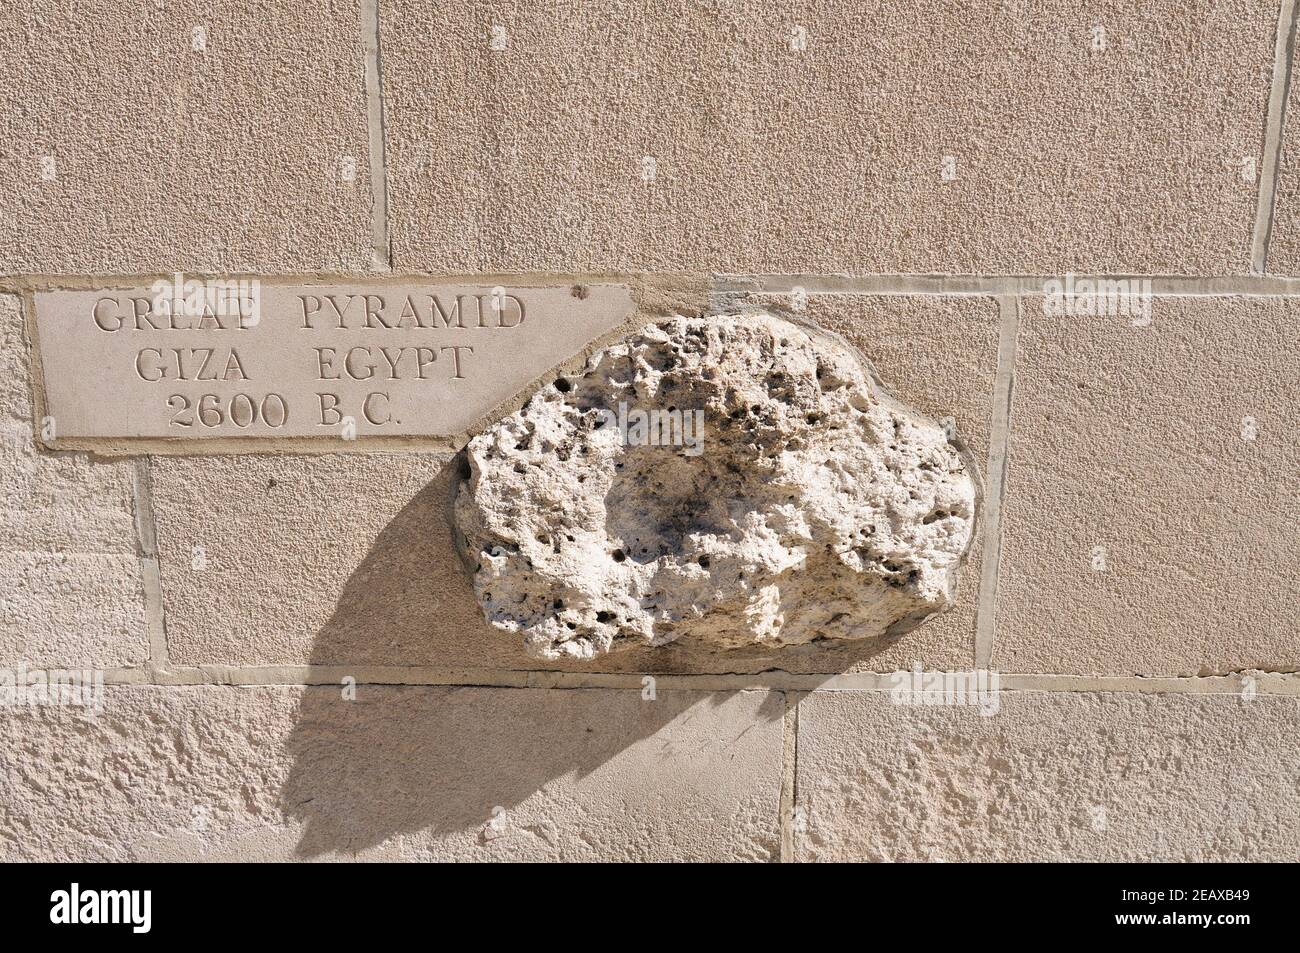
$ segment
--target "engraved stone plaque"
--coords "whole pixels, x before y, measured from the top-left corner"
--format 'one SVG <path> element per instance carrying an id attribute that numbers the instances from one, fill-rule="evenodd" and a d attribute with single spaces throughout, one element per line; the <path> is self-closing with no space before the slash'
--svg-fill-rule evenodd
<path id="1" fill-rule="evenodd" d="M 272 285 L 249 280 L 188 281 L 178 278 L 128 290 L 61 290 L 35 293 L 37 335 L 45 388 L 47 442 L 83 438 L 160 438 L 446 436 L 465 431 L 489 410 L 626 319 L 634 308 L 628 288 L 616 284 L 553 287 L 393 284 Z"/>

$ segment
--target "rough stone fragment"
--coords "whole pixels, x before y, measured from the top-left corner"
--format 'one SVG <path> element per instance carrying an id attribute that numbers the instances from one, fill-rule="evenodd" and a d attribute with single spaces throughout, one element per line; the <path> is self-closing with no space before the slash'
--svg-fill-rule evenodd
<path id="1" fill-rule="evenodd" d="M 836 337 L 762 312 L 697 318 L 678 317 L 649 326 L 592 357 L 580 375 L 557 380 L 467 446 L 470 475 L 457 498 L 456 513 L 483 612 L 497 628 L 523 634 L 526 651 L 537 658 L 586 658 L 621 649 L 690 639 L 721 649 L 901 634 L 948 605 L 975 526 L 976 485 L 972 468 L 946 430 L 885 394 L 860 356 Z"/>

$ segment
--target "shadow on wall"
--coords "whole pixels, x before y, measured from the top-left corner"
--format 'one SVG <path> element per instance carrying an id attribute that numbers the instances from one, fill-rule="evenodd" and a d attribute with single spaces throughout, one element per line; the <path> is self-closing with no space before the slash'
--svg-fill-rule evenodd
<path id="1" fill-rule="evenodd" d="M 362 687 L 356 702 L 341 702 L 338 688 L 324 686 L 306 690 L 290 743 L 294 764 L 282 795 L 284 812 L 305 824 L 296 852 L 303 857 L 355 852 L 384 843 L 397 835 L 419 833 L 429 840 L 464 832 L 486 844 L 492 818 L 501 809 L 511 813 L 526 800 L 570 773 L 583 778 L 672 722 L 700 715 L 700 706 L 722 705 L 727 695 L 665 692 L 654 702 L 643 701 L 638 692 L 606 692 L 601 705 L 586 705 L 587 690 L 486 690 L 470 688 Z M 772 693 L 759 712 L 764 720 L 780 720 L 784 702 L 780 693 Z M 666 742 L 643 756 L 665 771 L 676 754 Z M 720 750 L 736 739 L 716 739 Z"/>
<path id="2" fill-rule="evenodd" d="M 334 612 L 315 636 L 309 661 L 318 665 L 429 665 L 444 669 L 504 667 L 505 656 L 486 641 L 485 624 L 453 542 L 449 508 L 459 485 L 458 458 L 454 457 L 440 467 L 434 476 L 377 535 L 373 546 L 337 595 Z M 339 533 L 346 533 L 349 513 L 345 507 L 321 514 L 321 519 L 339 523 Z"/>
<path id="3" fill-rule="evenodd" d="M 582 778 L 678 719 L 691 719 L 702 706 L 722 705 L 732 692 L 659 691 L 657 701 L 646 702 L 638 691 L 496 689 L 360 686 L 355 701 L 344 701 L 339 685 L 306 689 L 288 743 L 292 766 L 280 799 L 285 814 L 305 824 L 297 852 L 304 857 L 355 852 L 384 843 L 396 835 L 420 832 L 435 836 L 478 830 L 480 838 L 496 807 L 510 810 L 568 772 Z M 451 458 L 378 535 L 367 556 L 338 593 L 335 612 L 315 636 L 310 659 L 316 665 L 410 664 L 448 669 L 557 670 L 633 673 L 811 671 L 830 677 L 869 659 L 895 640 L 810 645 L 782 651 L 741 650 L 720 655 L 677 646 L 625 652 L 588 664 L 539 662 L 524 655 L 517 638 L 490 628 L 485 622 L 452 539 L 450 505 L 460 483 L 459 459 Z M 784 695 L 773 691 L 759 711 L 763 722 L 781 719 Z M 662 771 L 674 771 L 667 742 L 645 754 Z M 348 533 L 349 512 L 343 507 L 319 515 Z M 599 705 L 590 704 L 593 691 L 603 696 Z"/>

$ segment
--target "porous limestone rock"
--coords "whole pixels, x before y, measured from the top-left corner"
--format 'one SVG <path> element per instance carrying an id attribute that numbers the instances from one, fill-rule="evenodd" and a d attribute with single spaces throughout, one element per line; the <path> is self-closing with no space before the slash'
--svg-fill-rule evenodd
<path id="1" fill-rule="evenodd" d="M 669 318 L 593 355 L 580 375 L 561 377 L 467 445 L 469 474 L 456 499 L 456 518 L 480 603 L 493 626 L 522 635 L 526 650 L 535 657 L 589 659 L 610 651 L 689 639 L 721 650 L 750 645 L 783 646 L 823 639 L 862 639 L 902 633 L 948 605 L 974 530 L 977 492 L 974 474 L 945 429 L 884 393 L 859 355 L 837 338 L 765 313 Z"/>

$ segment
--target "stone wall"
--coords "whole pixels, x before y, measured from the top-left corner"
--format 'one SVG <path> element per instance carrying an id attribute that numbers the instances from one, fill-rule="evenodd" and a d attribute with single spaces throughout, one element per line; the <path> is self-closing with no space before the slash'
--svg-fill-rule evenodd
<path id="1" fill-rule="evenodd" d="M 0 11 L 0 660 L 11 685 L 56 668 L 103 676 L 96 705 L 50 704 L 14 691 L 0 710 L 0 859 L 994 859 L 1295 860 L 1300 841 L 1300 559 L 1297 555 L 1300 386 L 1300 120 L 1290 114 L 1296 0 L 1128 3 L 760 2 L 384 0 L 16 2 Z M 901 638 L 708 653 L 675 644 L 576 661 L 541 662 L 485 622 L 454 539 L 452 509 L 464 441 L 554 379 L 557 361 L 519 352 L 530 384 L 501 393 L 465 432 L 343 439 L 87 437 L 51 434 L 38 294 L 145 285 L 177 273 L 255 278 L 267 289 L 431 283 L 554 289 L 625 286 L 625 312 L 559 363 L 574 368 L 596 347 L 660 317 L 762 308 L 822 326 L 857 347 L 900 400 L 957 428 L 983 475 L 979 529 L 951 609 Z M 86 365 L 83 380 L 111 422 L 116 391 L 111 371 Z M 917 696 L 938 673 L 968 673 L 978 693 Z"/>

